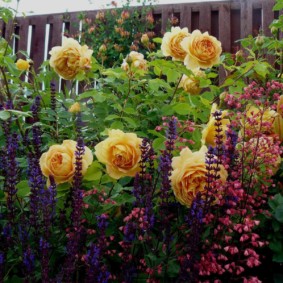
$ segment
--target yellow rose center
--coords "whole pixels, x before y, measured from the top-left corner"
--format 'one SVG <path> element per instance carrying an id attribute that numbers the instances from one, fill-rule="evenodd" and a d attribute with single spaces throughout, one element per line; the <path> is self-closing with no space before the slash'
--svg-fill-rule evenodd
<path id="1" fill-rule="evenodd" d="M 199 59 L 204 60 L 208 58 L 212 58 L 215 54 L 215 47 L 211 41 L 206 39 L 199 41 L 196 44 L 196 50 Z"/>
<path id="2" fill-rule="evenodd" d="M 52 156 L 51 161 L 51 168 L 53 172 L 57 175 L 66 174 L 70 173 L 72 170 L 72 162 L 71 158 L 68 154 L 64 153 L 56 153 Z"/>
<path id="3" fill-rule="evenodd" d="M 120 168 L 121 168 L 125 169 L 130 168 L 133 166 L 133 161 L 132 163 L 133 157 L 132 149 L 130 147 L 123 145 L 114 145 L 116 146 L 112 148 L 112 154 L 113 158 L 112 160 L 112 164 Z"/>

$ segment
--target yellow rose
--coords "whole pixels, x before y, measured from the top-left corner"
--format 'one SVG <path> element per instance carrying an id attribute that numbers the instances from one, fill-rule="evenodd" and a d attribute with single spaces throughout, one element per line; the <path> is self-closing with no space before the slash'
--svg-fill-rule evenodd
<path id="1" fill-rule="evenodd" d="M 62 46 L 57 46 L 52 48 L 52 50 L 48 53 L 51 55 L 50 60 L 50 65 L 55 71 L 58 74 L 63 78 L 67 80 L 74 79 L 78 73 L 87 70 L 91 67 L 91 58 L 93 51 L 89 49 L 86 45 L 82 46 L 75 39 L 63 37 L 63 41 Z"/>
<path id="2" fill-rule="evenodd" d="M 183 75 L 183 76 L 180 82 L 179 87 L 184 89 L 187 92 L 193 95 L 199 94 L 201 90 L 201 89 L 199 86 L 200 82 L 199 79 L 205 77 L 205 73 L 202 71 L 198 69 L 194 69 L 196 70 L 193 70 L 193 74 L 189 76 Z"/>
<path id="3" fill-rule="evenodd" d="M 58 184 L 66 182 L 71 182 L 73 178 L 75 171 L 75 163 L 76 159 L 75 155 L 76 147 L 76 141 L 70 140 L 64 140 L 61 145 L 52 145 L 46 153 L 43 153 L 39 161 L 40 163 L 41 170 L 44 176 L 48 177 L 51 175 L 53 176 L 56 183 Z M 93 156 L 91 150 L 87 147 L 85 147 L 85 152 L 82 158 L 82 175 L 85 174 L 88 167 L 93 161 Z"/>
<path id="4" fill-rule="evenodd" d="M 213 115 L 217 109 L 217 104 L 215 103 L 213 103 L 211 110 L 210 118 L 208 123 L 202 132 L 202 143 L 205 144 L 215 147 L 216 146 L 215 141 L 215 137 L 217 133 L 216 129 L 218 128 L 215 125 L 216 121 L 214 116 Z M 223 117 L 227 116 L 228 112 L 225 110 L 223 111 L 222 112 L 221 121 L 221 125 L 222 131 L 218 134 L 221 134 L 223 137 L 223 141 L 227 140 L 226 139 L 226 135 L 225 132 L 226 132 L 230 123 L 230 120 Z"/>
<path id="5" fill-rule="evenodd" d="M 81 110 L 81 108 L 80 103 L 76 102 L 72 105 L 71 106 L 68 111 L 71 113 L 75 113 L 73 114 L 80 112 Z"/>
<path id="6" fill-rule="evenodd" d="M 258 138 L 253 138 L 249 140 L 250 141 L 244 143 L 245 151 L 245 158 L 248 160 L 244 161 L 249 164 L 255 163 L 255 165 L 260 166 L 264 164 L 266 170 L 265 172 L 270 176 L 275 175 L 278 170 L 280 166 L 281 161 L 281 157 L 279 153 L 279 147 L 277 153 L 274 153 L 274 146 L 275 146 L 273 137 L 269 136 L 262 136 Z M 241 148 L 241 144 L 239 144 L 238 147 Z M 256 156 L 256 158 L 254 161 L 254 156 Z"/>
<path id="7" fill-rule="evenodd" d="M 188 37 L 184 38 L 181 43 L 181 46 L 187 54 L 185 55 L 184 63 L 188 69 L 194 69 L 199 67 L 202 68 L 209 68 L 216 64 L 220 62 L 220 55 L 222 51 L 221 42 L 216 39 L 215 37 L 211 36 L 206 32 L 202 34 L 199 30 L 194 30 L 192 34 Z"/>
<path id="8" fill-rule="evenodd" d="M 277 106 L 277 110 L 278 116 L 277 114 L 274 120 L 274 130 L 277 135 L 278 135 L 281 142 L 283 141 L 283 95 L 281 95 L 278 101 Z"/>
<path id="9" fill-rule="evenodd" d="M 22 71 L 25 71 L 29 69 L 30 65 L 28 61 L 22 59 L 18 59 L 16 63 L 17 68 Z"/>
<path id="10" fill-rule="evenodd" d="M 189 207 L 196 196 L 199 192 L 204 194 L 207 181 L 206 174 L 207 172 L 205 160 L 205 156 L 207 151 L 207 147 L 203 145 L 200 150 L 196 152 L 192 152 L 189 148 L 185 148 L 181 151 L 180 156 L 172 158 L 172 167 L 173 169 L 171 177 L 170 177 L 173 190 L 176 198 L 180 203 Z M 219 173 L 221 182 L 225 182 L 227 177 L 227 172 L 221 164 Z"/>
<path id="11" fill-rule="evenodd" d="M 127 61 L 129 63 L 131 63 L 137 60 L 140 61 L 140 60 L 144 60 L 144 55 L 141 53 L 135 51 L 131 51 L 128 56 Z"/>
<path id="12" fill-rule="evenodd" d="M 163 37 L 161 46 L 161 50 L 164 56 L 170 56 L 175 60 L 183 61 L 186 55 L 186 53 L 180 44 L 183 40 L 184 38 L 189 37 L 189 35 L 188 28 L 184 28 L 182 29 L 179 27 L 172 27 L 170 32 L 166 32 Z"/>
<path id="13" fill-rule="evenodd" d="M 95 146 L 95 154 L 100 162 L 106 164 L 106 169 L 109 176 L 115 179 L 118 179 L 125 176 L 135 176 L 140 170 L 139 162 L 141 158 L 141 154 L 140 147 L 142 139 L 137 137 L 137 135 L 133 133 L 125 133 L 120 130 L 109 130 L 109 137 Z"/>
<path id="14" fill-rule="evenodd" d="M 245 129 L 245 134 L 244 136 L 249 138 L 253 136 L 257 133 L 260 132 L 266 134 L 273 134 L 275 133 L 275 129 L 274 125 L 275 119 L 278 114 L 277 112 L 269 108 L 264 110 L 261 107 L 259 108 L 253 105 L 247 105 L 246 110 L 246 116 L 245 121 L 242 122 L 242 128 L 241 135 L 243 135 L 243 129 Z M 249 119 L 249 121 L 246 120 Z"/>

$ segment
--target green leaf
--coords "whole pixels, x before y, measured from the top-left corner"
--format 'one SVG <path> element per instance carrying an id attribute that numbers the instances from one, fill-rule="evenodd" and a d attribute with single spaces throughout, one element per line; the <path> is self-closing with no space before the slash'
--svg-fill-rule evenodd
<path id="1" fill-rule="evenodd" d="M 187 115 L 190 114 L 191 108 L 189 104 L 187 103 L 179 103 L 175 105 L 174 104 L 173 108 L 177 114 L 183 115 Z"/>
<path id="2" fill-rule="evenodd" d="M 272 10 L 274 11 L 278 11 L 282 9 L 283 9 L 283 2 L 281 1 L 279 2 L 278 2 L 274 5 Z"/>
<path id="3" fill-rule="evenodd" d="M 160 137 L 155 139 L 154 140 L 152 145 L 155 151 L 159 151 L 159 150 L 164 148 L 166 146 L 164 145 L 166 138 L 164 137 Z"/>
<path id="4" fill-rule="evenodd" d="M 21 198 L 28 196 L 30 193 L 30 188 L 27 180 L 24 180 L 20 182 L 16 185 L 17 191 L 17 195 Z"/>
<path id="5" fill-rule="evenodd" d="M 128 125 L 134 128 L 138 127 L 137 126 L 137 123 L 131 118 L 127 117 L 123 117 L 122 119 L 127 122 Z"/>
<path id="6" fill-rule="evenodd" d="M 277 220 L 278 221 L 281 223 L 283 223 L 283 204 L 279 205 L 275 210 L 275 217 Z"/>
<path id="7" fill-rule="evenodd" d="M 56 192 L 61 192 L 65 191 L 70 190 L 71 186 L 71 184 L 69 183 L 64 183 L 57 185 L 56 189 L 58 191 Z"/>
<path id="8" fill-rule="evenodd" d="M 259 63 L 255 64 L 254 69 L 257 74 L 265 78 L 268 73 L 268 65 L 262 62 L 257 62 Z"/>
<path id="9" fill-rule="evenodd" d="M 119 119 L 120 117 L 119 116 L 115 114 L 110 114 L 112 115 L 108 115 L 105 119 L 105 121 L 110 121 L 114 119 Z"/>
<path id="10" fill-rule="evenodd" d="M 91 181 L 100 180 L 102 176 L 102 168 L 101 164 L 97 161 L 94 161 L 89 167 L 87 170 L 86 174 L 84 175 L 83 179 L 87 181 Z"/>
<path id="11" fill-rule="evenodd" d="M 3 110 L 1 111 L 0 112 L 0 119 L 6 121 L 4 120 L 8 120 L 11 116 L 11 115 L 7 110 Z"/>
<path id="12" fill-rule="evenodd" d="M 116 121 L 112 123 L 110 127 L 112 129 L 119 129 L 123 130 L 124 126 L 122 122 L 120 121 Z"/>
<path id="13" fill-rule="evenodd" d="M 158 37 L 154 38 L 151 40 L 156 43 L 160 43 L 161 44 L 162 42 L 162 38 Z"/>
<path id="14" fill-rule="evenodd" d="M 28 112 L 24 112 L 16 110 L 6 110 L 9 112 L 19 117 L 32 117 L 32 115 L 30 111 Z"/>

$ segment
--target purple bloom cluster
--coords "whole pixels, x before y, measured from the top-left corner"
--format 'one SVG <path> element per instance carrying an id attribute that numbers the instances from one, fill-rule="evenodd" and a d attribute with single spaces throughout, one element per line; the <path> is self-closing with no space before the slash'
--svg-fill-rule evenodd
<path id="1" fill-rule="evenodd" d="M 87 273 L 86 282 L 89 283 L 94 282 L 103 283 L 107 283 L 111 274 L 107 270 L 106 265 L 102 262 L 102 258 L 107 249 L 105 232 L 108 225 L 108 215 L 103 214 L 97 217 L 97 224 L 99 232 L 99 236 L 96 244 L 92 243 L 85 257 L 85 261 L 87 265 Z"/>

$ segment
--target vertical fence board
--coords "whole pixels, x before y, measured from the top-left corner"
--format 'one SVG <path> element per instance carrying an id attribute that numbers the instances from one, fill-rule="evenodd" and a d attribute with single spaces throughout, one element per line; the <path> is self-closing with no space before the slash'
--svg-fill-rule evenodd
<path id="1" fill-rule="evenodd" d="M 272 35 L 271 34 L 269 27 L 269 26 L 272 22 L 274 18 L 274 13 L 272 10 L 273 7 L 275 3 L 275 1 L 271 0 L 273 1 L 267 1 L 263 2 L 262 7 L 262 11 L 263 15 L 262 18 L 263 20 L 262 27 L 264 35 L 268 36 Z"/>
<path id="2" fill-rule="evenodd" d="M 11 47 L 13 43 L 13 41 L 14 27 L 14 23 L 15 22 L 12 21 L 8 22 L 5 26 L 5 38 L 9 44 Z"/>
<path id="3" fill-rule="evenodd" d="M 187 5 L 182 5 L 180 8 L 180 14 L 181 12 L 180 21 L 180 25 L 182 28 L 187 27 L 190 32 L 191 30 L 191 7 Z"/>
<path id="4" fill-rule="evenodd" d="M 199 29 L 203 32 L 207 32 L 211 33 L 211 8 L 210 3 L 202 3 L 204 4 L 199 4 L 199 8 L 200 14 L 199 16 L 201 20 L 200 19 L 199 25 Z"/>
<path id="5" fill-rule="evenodd" d="M 28 41 L 28 35 L 29 23 L 29 19 L 27 18 L 22 18 L 18 20 L 19 30 L 19 50 L 23 51 L 27 51 Z M 20 59 L 22 56 L 20 53 L 19 55 Z"/>
<path id="6" fill-rule="evenodd" d="M 45 36 L 46 22 L 46 17 L 36 16 L 32 18 L 30 23 L 33 27 L 32 32 L 32 36 L 31 53 L 31 57 L 34 62 L 34 67 L 36 71 L 37 71 L 44 59 Z"/>
<path id="7" fill-rule="evenodd" d="M 196 30 L 194 29 L 199 29 L 200 27 L 200 12 L 198 11 L 192 11 L 191 16 L 191 31 Z"/>
<path id="8" fill-rule="evenodd" d="M 77 39 L 79 36 L 79 26 L 80 22 L 78 18 L 78 14 L 76 13 L 72 13 L 70 16 L 70 33 L 71 35 L 76 37 Z"/>
<path id="9" fill-rule="evenodd" d="M 49 45 L 49 51 L 52 47 L 61 45 L 62 39 L 62 22 L 61 15 L 55 15 L 53 16 L 48 18 L 47 21 L 50 25 Z"/>
<path id="10" fill-rule="evenodd" d="M 241 38 L 245 38 L 246 37 L 250 34 L 252 34 L 252 2 L 249 0 L 240 0 L 241 6 Z"/>
<path id="11" fill-rule="evenodd" d="M 223 49 L 224 52 L 228 52 L 231 51 L 231 32 L 232 34 L 231 25 L 231 8 L 230 4 L 225 4 L 227 3 L 220 5 L 219 14 L 219 40 L 221 41 Z"/>
<path id="12" fill-rule="evenodd" d="M 263 11 L 262 8 L 256 8 L 254 7 L 252 11 L 252 35 L 255 36 L 256 36 L 261 33 L 262 27 L 262 15 Z"/>
<path id="13" fill-rule="evenodd" d="M 5 36 L 5 22 L 2 20 L 0 20 L 0 36 L 3 37 Z"/>
<path id="14" fill-rule="evenodd" d="M 165 31 L 166 32 L 168 22 L 169 18 L 170 13 L 171 15 L 172 10 L 169 5 L 167 5 L 163 8 L 162 9 L 162 13 L 161 18 L 162 16 L 161 29 L 161 33 L 162 35 Z"/>
<path id="15" fill-rule="evenodd" d="M 219 20 L 219 10 L 213 10 L 215 11 L 211 11 L 211 35 L 212 35 L 217 38 L 219 39 L 219 27 L 220 29 Z"/>

